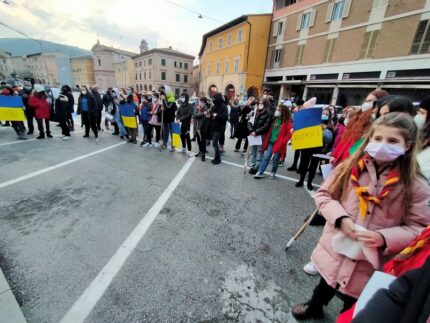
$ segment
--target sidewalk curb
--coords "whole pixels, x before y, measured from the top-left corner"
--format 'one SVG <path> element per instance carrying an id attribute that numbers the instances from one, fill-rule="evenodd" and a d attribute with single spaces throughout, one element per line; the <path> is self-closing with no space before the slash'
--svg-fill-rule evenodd
<path id="1" fill-rule="evenodd" d="M 0 267 L 0 322 L 9 323 L 25 323 L 27 322 L 19 305 L 15 298 L 15 297 Z"/>

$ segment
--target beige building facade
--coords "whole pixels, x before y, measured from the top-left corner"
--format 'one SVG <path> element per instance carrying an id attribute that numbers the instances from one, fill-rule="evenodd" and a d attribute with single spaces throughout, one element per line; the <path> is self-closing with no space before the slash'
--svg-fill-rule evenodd
<path id="1" fill-rule="evenodd" d="M 114 64 L 121 63 L 130 59 L 137 54 L 126 51 L 102 45 L 98 40 L 97 43 L 92 47 L 94 66 L 94 71 L 95 83 L 101 88 L 99 89 L 105 90 L 110 87 L 117 87 L 115 75 L 115 69 Z"/>
<path id="2" fill-rule="evenodd" d="M 308 98 L 316 95 L 318 103 L 328 103 L 341 105 L 360 104 L 367 92 L 379 86 L 394 94 L 404 94 L 418 101 L 430 90 L 430 41 L 430 0 L 403 1 L 397 0 L 273 0 L 273 16 L 264 82 L 265 86 L 273 88 L 278 97 L 299 97 Z"/>
<path id="3" fill-rule="evenodd" d="M 14 72 L 13 66 L 11 60 L 11 56 L 9 53 L 1 52 L 0 53 L 0 79 L 5 79 L 11 77 Z"/>
<path id="4" fill-rule="evenodd" d="M 26 56 L 14 56 L 16 57 L 12 57 L 9 59 L 12 65 L 14 72 L 17 76 L 19 78 L 28 78 L 33 77 L 33 74 L 30 67 L 29 62 L 29 58 Z"/>
<path id="5" fill-rule="evenodd" d="M 132 59 L 127 59 L 129 60 L 121 61 L 123 62 L 114 63 L 116 85 L 118 88 L 122 88 L 126 89 L 128 87 L 134 87 L 135 77 L 135 72 L 134 63 Z"/>
<path id="6" fill-rule="evenodd" d="M 135 72 L 135 89 L 142 91 L 158 90 L 161 85 L 168 85 L 177 96 L 184 92 L 192 94 L 192 76 L 194 56 L 189 55 L 175 50 L 168 48 L 157 48 L 151 49 L 133 57 Z"/>
<path id="7" fill-rule="evenodd" d="M 95 84 L 94 69 L 94 62 L 92 56 L 81 57 L 71 58 L 70 60 L 73 78 L 73 85 L 76 86 L 76 85 L 83 86 L 83 85 L 90 86 Z"/>
<path id="8" fill-rule="evenodd" d="M 72 86 L 73 82 L 72 71 L 70 63 L 70 58 L 66 55 L 62 53 L 52 52 L 45 52 L 28 55 L 26 60 L 30 70 L 36 83 L 44 84 L 56 87 L 66 84 Z"/>

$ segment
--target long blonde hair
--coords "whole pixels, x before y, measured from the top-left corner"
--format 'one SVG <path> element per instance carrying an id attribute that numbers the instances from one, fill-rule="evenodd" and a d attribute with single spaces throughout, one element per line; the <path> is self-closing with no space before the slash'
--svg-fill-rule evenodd
<path id="1" fill-rule="evenodd" d="M 365 154 L 364 150 L 369 142 L 378 126 L 384 126 L 399 129 L 400 133 L 405 140 L 405 144 L 410 146 L 403 156 L 400 156 L 397 160 L 400 170 L 400 179 L 407 195 L 413 182 L 422 176 L 420 172 L 416 158 L 418 151 L 418 130 L 412 117 L 404 113 L 393 112 L 380 117 L 374 122 L 364 138 L 363 142 L 356 152 L 345 161 L 345 162 L 338 166 L 340 169 L 337 177 L 329 189 L 329 192 L 334 199 L 341 199 L 342 191 L 346 186 L 349 180 L 352 169 L 357 165 L 359 161 Z"/>

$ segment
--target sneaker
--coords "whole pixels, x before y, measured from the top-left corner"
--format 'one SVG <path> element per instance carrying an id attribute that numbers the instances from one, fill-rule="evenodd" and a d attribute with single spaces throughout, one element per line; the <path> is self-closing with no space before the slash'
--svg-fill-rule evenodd
<path id="1" fill-rule="evenodd" d="M 157 148 L 161 147 L 160 146 L 159 143 L 154 143 L 154 147 Z"/>
<path id="2" fill-rule="evenodd" d="M 170 147 L 169 150 L 170 152 L 174 152 L 175 150 L 175 148 L 174 147 Z"/>
<path id="3" fill-rule="evenodd" d="M 240 156 L 241 158 L 245 158 L 246 157 L 246 153 L 242 153 Z"/>
<path id="4" fill-rule="evenodd" d="M 271 174 L 270 172 L 269 179 L 275 179 L 275 175 L 276 177 L 275 173 L 272 172 Z"/>
<path id="5" fill-rule="evenodd" d="M 163 144 L 160 146 L 162 149 L 167 149 L 167 145 Z"/>
<path id="6" fill-rule="evenodd" d="M 215 159 L 210 162 L 214 165 L 218 165 L 221 164 L 221 160 L 217 159 Z"/>
<path id="7" fill-rule="evenodd" d="M 317 308 L 312 308 L 309 301 L 308 303 L 294 305 L 292 309 L 292 313 L 293 317 L 299 320 L 304 320 L 312 318 L 317 319 L 321 319 L 323 316 L 323 310 L 322 306 Z"/>
<path id="8" fill-rule="evenodd" d="M 312 261 L 308 263 L 303 267 L 303 269 L 307 274 L 312 275 L 319 275 L 319 273 L 317 269 L 315 267 Z"/>
<path id="9" fill-rule="evenodd" d="M 186 149 L 185 148 L 181 148 L 176 151 L 179 153 L 185 153 L 186 151 Z"/>
<path id="10" fill-rule="evenodd" d="M 61 135 L 60 137 L 61 139 L 67 136 L 64 135 Z"/>
<path id="11" fill-rule="evenodd" d="M 70 136 L 63 136 L 62 139 L 65 140 L 69 140 L 70 138 Z"/>
<path id="12" fill-rule="evenodd" d="M 83 138 L 88 138 L 90 136 L 88 135 L 84 135 Z"/>
<path id="13" fill-rule="evenodd" d="M 151 144 L 147 142 L 148 143 L 146 143 L 142 145 L 141 143 L 141 146 L 145 147 L 149 147 L 153 145 Z"/>
<path id="14" fill-rule="evenodd" d="M 234 152 L 239 152 L 239 149 L 235 149 Z"/>
<path id="15" fill-rule="evenodd" d="M 284 165 L 284 161 L 280 161 L 278 165 L 278 167 L 283 167 Z"/>
<path id="16" fill-rule="evenodd" d="M 149 143 L 147 147 L 154 147 L 154 144 L 150 143 L 150 145 Z"/>
<path id="17" fill-rule="evenodd" d="M 249 170 L 249 174 L 253 175 L 257 174 L 257 169 L 253 168 L 250 168 Z"/>
<path id="18" fill-rule="evenodd" d="M 264 178 L 264 174 L 263 174 L 259 172 L 258 173 L 254 175 L 255 180 L 256 179 L 259 179 Z"/>
<path id="19" fill-rule="evenodd" d="M 286 169 L 289 171 L 297 171 L 297 167 L 293 166 L 289 167 Z"/>
<path id="20" fill-rule="evenodd" d="M 301 181 L 300 181 L 296 183 L 295 186 L 296 187 L 303 187 L 303 184 L 305 184 Z"/>
<path id="21" fill-rule="evenodd" d="M 35 139 L 45 139 L 45 136 L 40 135 Z"/>
<path id="22" fill-rule="evenodd" d="M 143 140 L 140 144 L 141 147 L 145 145 L 145 142 Z"/>
<path id="23" fill-rule="evenodd" d="M 194 157 L 194 153 L 191 151 L 189 151 L 187 155 L 189 156 L 187 157 Z"/>

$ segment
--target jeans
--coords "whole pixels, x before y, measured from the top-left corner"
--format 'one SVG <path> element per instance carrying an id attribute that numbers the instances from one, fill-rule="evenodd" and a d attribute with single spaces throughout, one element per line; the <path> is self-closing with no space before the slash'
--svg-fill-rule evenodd
<path id="1" fill-rule="evenodd" d="M 269 143 L 264 155 L 263 161 L 261 163 L 259 169 L 259 173 L 262 174 L 264 173 L 269 163 L 272 156 L 273 147 L 274 145 L 273 143 Z M 273 156 L 272 173 L 276 173 L 279 163 L 281 155 L 278 153 L 274 153 Z"/>
<path id="2" fill-rule="evenodd" d="M 174 122 L 169 122 L 171 123 L 164 123 L 163 126 L 163 144 L 167 146 L 168 140 L 170 134 L 170 137 L 173 144 L 172 132 L 173 134 L 173 126 Z"/>
<path id="3" fill-rule="evenodd" d="M 213 133 L 212 140 L 212 144 L 215 152 L 215 156 L 214 160 L 221 160 L 221 156 L 219 144 L 220 140 L 222 136 L 222 133 L 217 131 L 214 131 Z"/>
<path id="4" fill-rule="evenodd" d="M 115 115 L 115 119 L 116 123 L 118 126 L 120 134 L 120 136 L 126 136 L 127 134 L 126 129 L 125 131 L 125 127 L 123 123 L 120 115 L 118 114 L 119 115 Z"/>
<path id="5" fill-rule="evenodd" d="M 231 121 L 230 124 L 230 138 L 234 138 L 234 137 L 237 127 L 238 122 L 236 121 Z"/>
<path id="6" fill-rule="evenodd" d="M 250 163 L 250 167 L 254 169 L 259 169 L 262 158 L 262 146 L 260 145 L 256 145 L 258 146 L 252 146 L 251 148 Z"/>
<path id="7" fill-rule="evenodd" d="M 146 120 L 141 120 L 141 122 L 143 130 L 143 142 L 146 142 L 147 140 L 147 133 L 148 121 Z"/>

